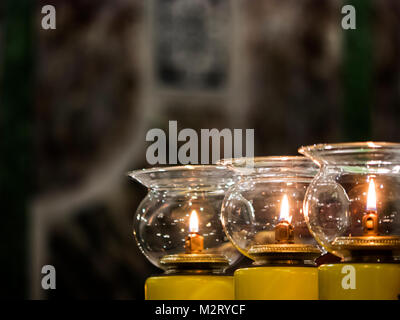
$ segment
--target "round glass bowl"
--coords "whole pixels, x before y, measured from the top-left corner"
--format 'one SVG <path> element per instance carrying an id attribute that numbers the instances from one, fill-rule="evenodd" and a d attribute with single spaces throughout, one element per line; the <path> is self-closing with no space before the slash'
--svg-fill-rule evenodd
<path id="1" fill-rule="evenodd" d="M 148 188 L 148 193 L 137 209 L 134 221 L 134 234 L 139 247 L 145 256 L 156 266 L 170 272 L 180 269 L 212 270 L 216 272 L 222 271 L 239 259 L 240 253 L 233 247 L 224 233 L 221 223 L 220 215 L 221 205 L 227 189 L 234 183 L 234 173 L 221 166 L 208 165 L 204 166 L 194 166 L 188 165 L 170 167 L 145 169 L 130 172 L 129 175 Z"/>
<path id="2" fill-rule="evenodd" d="M 400 144 L 392 143 L 368 142 L 358 143 L 324 144 L 302 147 L 298 151 L 307 156 L 320 166 L 320 171 L 311 184 L 307 192 L 304 207 L 305 217 L 310 229 L 317 241 L 329 251 L 340 257 L 345 261 L 383 261 L 398 260 L 400 256 Z"/>
<path id="3" fill-rule="evenodd" d="M 302 264 L 311 262 L 320 255 L 320 251 L 308 229 L 303 214 L 303 202 L 306 189 L 319 168 L 305 157 L 294 157 L 255 157 L 253 163 L 244 158 L 223 160 L 218 163 L 224 165 L 241 177 L 239 181 L 231 187 L 225 197 L 222 207 L 222 221 L 225 232 L 240 252 L 252 259 L 259 265 L 268 264 Z"/>

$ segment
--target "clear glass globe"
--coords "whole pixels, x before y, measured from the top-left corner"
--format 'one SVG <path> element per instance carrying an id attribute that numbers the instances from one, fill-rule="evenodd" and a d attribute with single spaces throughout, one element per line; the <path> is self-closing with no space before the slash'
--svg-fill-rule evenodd
<path id="1" fill-rule="evenodd" d="M 288 250 L 292 248 L 316 251 L 316 243 L 308 229 L 303 214 L 303 200 L 308 186 L 318 169 L 311 161 L 304 157 L 265 157 L 261 158 L 254 158 L 254 163 L 249 165 L 247 159 L 236 159 L 224 160 L 219 163 L 228 167 L 242 178 L 231 187 L 225 197 L 222 208 L 222 221 L 226 234 L 241 253 L 256 261 L 259 257 L 260 250 Z M 286 220 L 293 229 L 293 239 L 287 242 L 291 242 L 294 246 L 279 247 L 274 245 L 283 241 L 278 239 L 280 224 Z"/>
<path id="2" fill-rule="evenodd" d="M 317 145 L 299 148 L 299 152 L 304 154 L 320 165 L 320 171 L 311 184 L 307 192 L 304 204 L 305 217 L 311 231 L 319 243 L 329 251 L 346 261 L 363 260 L 374 260 L 381 261 L 399 259 L 400 253 L 400 144 L 384 143 L 361 142 L 329 145 Z"/>
<path id="3" fill-rule="evenodd" d="M 202 253 L 223 255 L 231 265 L 239 259 L 240 253 L 231 245 L 222 228 L 220 216 L 221 205 L 227 189 L 234 183 L 234 175 L 224 167 L 211 165 L 207 166 L 192 166 L 188 165 L 171 167 L 146 169 L 130 172 L 129 175 L 147 187 L 150 190 L 137 209 L 134 219 L 134 234 L 138 245 L 142 252 L 153 264 L 163 269 L 167 267 L 160 262 L 163 257 L 179 254 L 186 253 L 185 240 L 191 232 L 196 231 L 203 238 L 204 246 Z M 191 217 L 194 213 L 196 217 L 196 226 L 191 228 Z"/>

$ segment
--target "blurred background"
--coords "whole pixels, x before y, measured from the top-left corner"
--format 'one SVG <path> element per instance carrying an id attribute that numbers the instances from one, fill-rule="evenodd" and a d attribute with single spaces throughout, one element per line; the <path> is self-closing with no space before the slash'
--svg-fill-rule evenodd
<path id="1" fill-rule="evenodd" d="M 1 223 L 0 262 L 3 277 L 0 286 L 0 296 L 4 298 L 73 298 L 142 299 L 145 277 L 161 272 L 151 265 L 139 251 L 132 235 L 133 214 L 147 190 L 125 177 L 127 170 L 147 167 L 145 135 L 150 128 L 161 128 L 168 132 L 168 120 L 178 120 L 178 129 L 251 128 L 255 129 L 255 155 L 297 154 L 297 146 L 314 143 L 368 140 L 400 141 L 400 2 L 396 0 L 354 0 L 350 1 L 288 0 L 45 0 L 2 0 L 0 6 L 0 164 Z M 57 273 L 57 290 L 41 290 L 41 267 L 46 264 L 54 265 Z M 48 3 L 56 7 L 56 30 L 43 30 L 41 8 Z M 343 30 L 341 9 L 347 3 L 356 7 L 356 30 Z"/>

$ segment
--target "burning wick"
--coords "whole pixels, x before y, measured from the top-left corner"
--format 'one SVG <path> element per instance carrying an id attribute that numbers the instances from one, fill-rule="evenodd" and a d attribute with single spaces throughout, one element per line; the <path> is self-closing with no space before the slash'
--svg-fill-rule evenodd
<path id="1" fill-rule="evenodd" d="M 375 186 L 374 180 L 371 177 L 369 184 L 367 199 L 366 213 L 363 217 L 362 220 L 363 232 L 365 236 L 376 236 L 379 234 L 378 229 L 378 223 L 377 204 Z"/>
<path id="2" fill-rule="evenodd" d="M 285 194 L 282 199 L 280 216 L 280 220 L 278 224 L 276 225 L 275 230 L 275 239 L 276 243 L 282 243 L 287 244 L 294 243 L 294 228 L 291 224 L 291 217 L 289 214 L 289 204 L 287 195 Z"/>
<path id="3" fill-rule="evenodd" d="M 204 245 L 204 237 L 200 235 L 199 236 L 198 230 L 199 232 L 199 222 L 197 214 L 195 210 L 194 209 L 191 213 L 190 217 L 189 226 L 189 234 L 185 239 L 185 245 L 186 253 L 200 253 L 203 251 Z"/>

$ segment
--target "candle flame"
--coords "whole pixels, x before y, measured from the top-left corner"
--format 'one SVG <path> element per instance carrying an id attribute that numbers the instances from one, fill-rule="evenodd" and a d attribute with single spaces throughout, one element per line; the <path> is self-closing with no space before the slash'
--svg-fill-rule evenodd
<path id="1" fill-rule="evenodd" d="M 367 210 L 376 211 L 377 207 L 376 202 L 377 204 L 375 185 L 374 181 L 371 177 L 369 184 L 367 199 Z"/>
<path id="2" fill-rule="evenodd" d="M 287 195 L 285 194 L 282 199 L 281 206 L 280 216 L 280 220 L 285 220 L 289 222 L 290 223 L 292 218 L 289 214 L 289 203 Z"/>
<path id="3" fill-rule="evenodd" d="M 199 230 L 199 222 L 197 213 L 194 209 L 191 213 L 190 217 L 189 226 L 189 232 L 193 233 L 197 233 Z"/>

